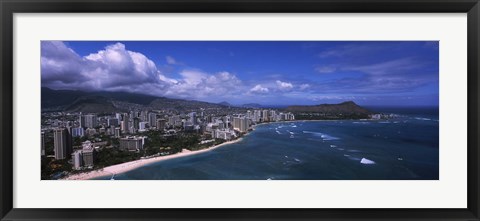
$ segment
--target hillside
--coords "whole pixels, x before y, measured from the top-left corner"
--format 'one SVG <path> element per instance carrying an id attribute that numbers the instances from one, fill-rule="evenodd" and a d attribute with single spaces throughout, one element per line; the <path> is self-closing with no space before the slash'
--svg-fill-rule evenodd
<path id="1" fill-rule="evenodd" d="M 188 110 L 202 108 L 207 108 L 205 109 L 214 108 L 225 108 L 227 107 L 220 104 L 218 104 L 205 102 L 192 100 L 172 99 L 171 98 L 159 97 L 150 103 L 148 106 L 154 109 L 171 109 L 183 111 L 184 110 Z"/>
<path id="2" fill-rule="evenodd" d="M 348 101 L 337 104 L 325 104 L 306 106 L 308 105 L 289 106 L 284 110 L 291 112 L 295 114 L 297 119 L 358 119 L 367 118 L 372 112 L 358 105 L 352 101 Z"/>
<path id="3" fill-rule="evenodd" d="M 175 99 L 139 94 L 124 92 L 91 92 L 67 90 L 53 90 L 42 86 L 41 93 L 41 103 L 42 111 L 55 111 L 78 112 L 86 112 L 109 113 L 117 111 L 124 111 L 132 109 L 164 109 L 189 110 L 199 108 L 226 108 L 224 105 L 191 100 Z"/>
<path id="4" fill-rule="evenodd" d="M 262 108 L 262 105 L 257 103 L 249 103 L 247 104 L 243 104 L 242 107 L 247 108 Z"/>
<path id="5" fill-rule="evenodd" d="M 42 111 L 47 110 L 62 110 L 67 106 L 71 104 L 80 97 L 86 94 L 85 93 L 85 92 L 80 91 L 66 90 L 53 90 L 49 88 L 43 87 L 41 89 L 41 107 Z"/>
<path id="6" fill-rule="evenodd" d="M 88 95 L 86 96 L 82 96 L 77 99 L 71 104 L 64 109 L 64 111 L 71 112 L 83 112 L 90 113 L 88 112 L 104 113 L 108 113 L 115 112 L 116 108 L 113 104 L 111 100 L 105 97 L 101 96 L 92 95 Z"/>

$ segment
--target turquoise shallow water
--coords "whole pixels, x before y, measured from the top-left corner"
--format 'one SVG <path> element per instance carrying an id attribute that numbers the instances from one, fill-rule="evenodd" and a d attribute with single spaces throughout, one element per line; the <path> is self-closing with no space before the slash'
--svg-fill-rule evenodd
<path id="1" fill-rule="evenodd" d="M 268 180 L 373 180 L 437 180 L 439 176 L 439 128 L 438 115 L 420 115 L 408 114 L 391 120 L 367 121 L 344 120 L 340 121 L 304 121 L 276 123 L 260 125 L 241 141 L 201 154 L 154 163 L 125 173 L 116 175 L 115 180 Z M 100 177 L 99 179 L 110 179 L 110 177 Z"/>

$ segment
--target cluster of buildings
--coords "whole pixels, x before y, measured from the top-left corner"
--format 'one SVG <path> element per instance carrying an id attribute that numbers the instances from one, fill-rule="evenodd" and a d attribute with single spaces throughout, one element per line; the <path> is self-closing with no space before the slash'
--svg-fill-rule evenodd
<path id="1" fill-rule="evenodd" d="M 93 168 L 96 152 L 93 144 L 89 141 L 86 141 L 82 143 L 82 149 L 76 150 L 76 151 L 72 153 L 72 160 L 73 168 L 77 170 L 79 170 L 85 168 Z"/>
<path id="2" fill-rule="evenodd" d="M 389 119 L 397 117 L 399 115 L 393 114 L 389 114 L 377 113 L 379 114 L 374 114 L 370 115 L 370 119 L 377 120 L 385 119 Z"/>
<path id="3" fill-rule="evenodd" d="M 295 120 L 294 114 L 290 113 L 286 113 L 278 112 L 274 110 L 249 110 L 244 114 L 230 115 L 218 118 L 213 118 L 211 123 L 208 123 L 205 130 L 211 133 L 212 138 L 228 140 L 234 139 L 237 135 L 237 133 L 245 133 L 249 131 L 253 125 L 260 123 L 282 121 L 288 121 Z"/>
<path id="4" fill-rule="evenodd" d="M 93 167 L 95 158 L 96 148 L 106 145 L 106 142 L 99 142 L 93 143 L 88 140 L 82 143 L 81 149 L 73 150 L 71 131 L 71 128 L 55 128 L 53 131 L 54 157 L 56 160 L 60 160 L 71 159 L 71 161 L 73 168 L 78 170 L 80 169 Z M 46 132 L 42 131 L 41 142 L 41 155 L 45 157 L 45 133 Z"/>
<path id="5" fill-rule="evenodd" d="M 132 111 L 129 113 L 117 113 L 113 116 L 99 117 L 93 114 L 82 115 L 81 112 L 78 117 L 78 122 L 72 130 L 72 136 L 74 137 L 93 136 L 97 134 L 101 134 L 112 135 L 119 139 L 124 134 L 133 134 L 146 131 L 150 129 L 161 130 L 165 129 L 166 123 L 166 119 L 158 119 L 158 114 L 153 112 L 141 111 Z"/>
<path id="6" fill-rule="evenodd" d="M 81 148 L 72 149 L 72 138 L 78 137 L 83 138 L 93 139 L 99 135 L 106 135 L 112 138 L 117 138 L 119 142 L 118 150 L 127 151 L 142 151 L 147 137 L 142 136 L 142 132 L 153 130 L 160 131 L 165 136 L 169 136 L 174 135 L 178 132 L 192 132 L 202 134 L 202 141 L 213 139 L 217 139 L 230 140 L 236 138 L 239 134 L 248 132 L 253 125 L 264 122 L 287 121 L 296 119 L 292 113 L 285 113 L 274 110 L 251 110 L 241 113 L 222 114 L 222 116 L 215 116 L 215 114 L 206 114 L 202 109 L 198 112 L 192 112 L 177 114 L 166 113 L 159 111 L 131 111 L 128 113 L 116 113 L 111 115 L 81 114 L 83 113 L 70 114 L 72 120 L 60 120 L 53 117 L 47 120 L 49 128 L 45 128 L 42 124 L 42 144 L 41 155 L 45 156 L 45 133 L 49 131 L 53 131 L 55 159 L 59 160 L 72 158 L 73 169 L 90 168 L 94 166 L 96 148 L 99 146 L 97 142 L 93 143 L 89 141 L 83 142 Z"/>

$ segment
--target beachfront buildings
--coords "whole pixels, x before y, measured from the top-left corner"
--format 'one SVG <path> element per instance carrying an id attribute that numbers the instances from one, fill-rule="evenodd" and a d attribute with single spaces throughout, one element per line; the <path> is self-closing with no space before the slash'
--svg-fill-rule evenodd
<path id="1" fill-rule="evenodd" d="M 73 167 L 75 170 L 79 170 L 85 168 L 91 168 L 94 166 L 95 156 L 96 152 L 93 144 L 89 141 L 86 141 L 82 143 L 82 149 L 76 151 L 72 153 L 72 161 Z"/>
<path id="2" fill-rule="evenodd" d="M 228 129 L 214 129 L 211 134 L 212 138 L 227 140 L 229 140 L 233 139 L 237 136 L 235 132 L 235 131 Z"/>
<path id="3" fill-rule="evenodd" d="M 41 147 L 42 163 L 50 169 L 48 174 L 50 178 L 68 166 L 76 170 L 81 170 L 98 165 L 104 165 L 107 160 L 103 151 L 109 152 L 120 159 L 128 152 L 135 156 L 149 156 L 160 153 L 155 148 L 162 147 L 164 141 L 158 141 L 159 139 L 174 143 L 186 137 L 193 140 L 202 146 L 185 146 L 186 149 L 206 148 L 210 142 L 217 144 L 222 142 L 236 139 L 249 131 L 255 125 L 259 123 L 294 120 L 293 114 L 272 109 L 230 108 L 205 108 L 199 107 L 174 109 L 166 107 L 165 109 L 154 110 L 150 109 L 146 110 L 132 109 L 128 111 L 117 113 L 88 113 L 46 112 L 42 113 L 42 141 Z M 93 148 L 82 147 L 86 141 L 91 141 Z M 174 154 L 173 150 L 162 150 L 162 154 Z M 155 136 L 149 141 L 145 136 Z M 157 142 L 154 146 L 151 142 Z"/>
<path id="4" fill-rule="evenodd" d="M 233 129 L 238 131 L 243 132 L 241 133 L 247 132 L 250 127 L 249 122 L 249 118 L 245 117 L 235 117 L 233 120 Z"/>
<path id="5" fill-rule="evenodd" d="M 134 136 L 130 137 L 120 138 L 119 142 L 120 144 L 119 150 L 130 151 L 136 151 L 143 150 L 143 145 L 144 139 L 143 137 L 139 137 Z"/>
<path id="6" fill-rule="evenodd" d="M 70 155 L 72 151 L 72 146 L 71 137 L 69 131 L 65 128 L 58 128 L 53 131 L 54 138 L 54 146 L 55 158 L 56 160 L 60 160 L 67 159 Z"/>

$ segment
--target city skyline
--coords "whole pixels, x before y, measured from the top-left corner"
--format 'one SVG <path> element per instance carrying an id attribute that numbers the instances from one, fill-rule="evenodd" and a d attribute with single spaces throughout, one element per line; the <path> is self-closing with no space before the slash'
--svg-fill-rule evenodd
<path id="1" fill-rule="evenodd" d="M 261 41 L 237 41 L 233 42 L 221 41 L 194 42 L 176 41 L 114 41 L 110 42 L 98 41 L 42 41 L 41 53 L 42 87 L 57 89 L 92 91 L 121 91 L 165 97 L 204 101 L 215 103 L 225 101 L 235 105 L 250 103 L 258 103 L 264 105 L 290 105 L 294 104 L 309 105 L 324 103 L 337 103 L 342 101 L 351 100 L 362 105 L 395 106 L 438 106 L 438 59 L 439 47 L 438 42 L 416 41 L 341 42 L 321 41 L 314 42 L 300 41 Z"/>

